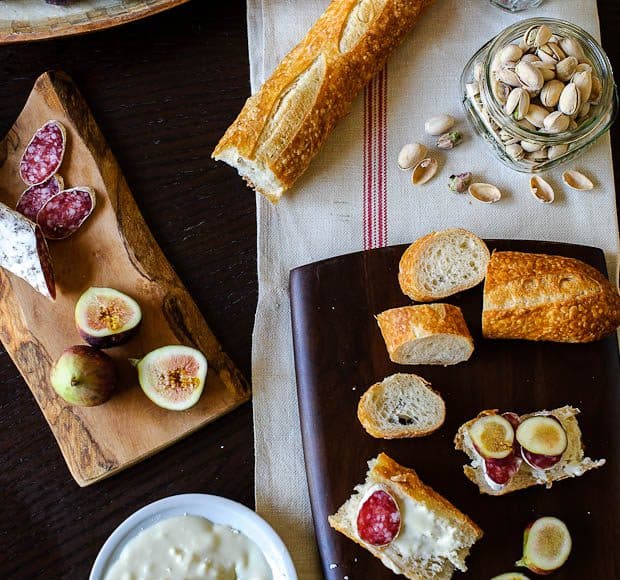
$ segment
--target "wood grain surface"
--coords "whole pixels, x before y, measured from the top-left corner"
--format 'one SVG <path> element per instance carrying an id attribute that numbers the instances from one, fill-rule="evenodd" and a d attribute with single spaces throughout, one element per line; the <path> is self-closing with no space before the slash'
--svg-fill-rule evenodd
<path id="1" fill-rule="evenodd" d="M 620 418 L 620 365 L 616 335 L 590 344 L 563 344 L 546 342 L 486 340 L 481 337 L 482 285 L 444 300 L 461 307 L 476 346 L 470 361 L 449 367 L 392 364 L 374 316 L 385 309 L 412 304 L 401 291 L 397 279 L 399 259 L 407 246 L 395 246 L 333 258 L 291 271 L 291 298 L 295 360 L 304 451 L 315 527 L 325 575 L 329 580 L 364 578 L 376 580 L 393 578 L 393 574 L 367 551 L 329 527 L 327 520 L 365 478 L 368 460 L 384 452 L 401 464 L 416 470 L 420 478 L 474 520 L 484 530 L 484 538 L 474 546 L 467 561 L 469 577 L 482 580 L 513 570 L 522 548 L 524 526 L 537 517 L 553 515 L 565 521 L 573 538 L 573 552 L 567 564 L 552 577 L 565 580 L 590 577 L 610 580 L 620 577 L 620 442 L 616 434 Z M 487 408 L 523 413 L 560 407 L 569 404 L 582 409 L 578 418 L 589 457 L 609 459 L 606 465 L 579 478 L 557 483 L 550 491 L 539 486 L 500 497 L 485 496 L 463 475 L 462 466 L 470 462 L 465 454 L 454 449 L 453 440 L 459 426 Z M 356 417 L 360 397 L 369 386 L 396 372 L 413 372 L 428 380 L 446 401 L 446 422 L 437 432 L 425 437 L 397 440 L 375 439 L 366 433 Z M 605 272 L 604 252 L 590 247 L 544 242 L 491 241 L 488 249 L 526 251 L 576 257 Z"/>
<path id="2" fill-rule="evenodd" d="M 95 191 L 96 207 L 87 222 L 69 239 L 49 242 L 56 279 L 56 299 L 52 301 L 35 291 L 24 280 L 0 270 L 0 335 L 3 344 L 31 389 L 57 440 L 71 473 L 81 486 L 86 486 L 116 473 L 158 451 L 250 399 L 249 385 L 226 354 L 147 228 L 117 163 L 78 89 L 67 75 L 61 72 L 49 72 L 39 77 L 19 117 L 0 145 L 0 200 L 14 208 L 24 187 L 19 176 L 19 165 L 22 153 L 37 129 L 51 119 L 59 120 L 66 129 L 67 148 L 60 171 L 66 187 L 89 186 Z M 53 390 L 48 379 L 51 366 L 66 347 L 82 343 L 75 327 L 74 317 L 75 305 L 81 294 L 90 287 L 112 287 L 133 297 L 141 306 L 144 319 L 136 336 L 126 344 L 106 351 L 113 359 L 119 376 L 118 392 L 104 405 L 89 408 L 67 405 Z M 137 374 L 128 362 L 166 344 L 185 344 L 204 352 L 209 364 L 204 393 L 196 405 L 184 412 L 171 412 L 158 407 L 148 400 L 138 385 Z"/>
<path id="3" fill-rule="evenodd" d="M 85 97 L 122 170 L 150 230 L 225 349 L 246 377 L 250 376 L 251 336 L 257 297 L 255 199 L 233 170 L 211 160 L 209 154 L 250 94 L 247 46 L 245 1 L 214 2 L 196 0 L 167 12 L 117 28 L 82 36 L 0 46 L 0 136 L 5 134 L 18 116 L 37 77 L 47 69 L 64 69 L 75 81 Z M 0 577 L 21 580 L 40 578 L 69 580 L 86 579 L 97 552 L 112 530 L 135 510 L 152 501 L 175 493 L 196 492 L 220 494 L 253 507 L 253 438 L 251 405 L 247 404 L 137 466 L 88 488 L 79 488 L 67 470 L 58 447 L 32 395 L 7 353 L 0 349 L 0 488 Z M 599 7 L 604 46 L 616 70 L 620 70 L 620 2 L 600 0 Z M 612 143 L 620 143 L 620 124 L 612 128 Z"/>

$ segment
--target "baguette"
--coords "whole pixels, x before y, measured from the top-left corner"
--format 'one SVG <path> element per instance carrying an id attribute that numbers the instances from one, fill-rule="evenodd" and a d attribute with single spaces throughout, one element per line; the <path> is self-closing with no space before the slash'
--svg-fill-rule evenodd
<path id="1" fill-rule="evenodd" d="M 580 343 L 597 340 L 613 332 L 620 324 L 620 296 L 603 274 L 591 266 L 575 259 L 557 256 L 516 252 L 495 252 L 492 256 L 488 267 L 483 296 L 482 331 L 485 338 L 519 339 Z"/>
<path id="2" fill-rule="evenodd" d="M 470 426 L 478 419 L 484 416 L 497 413 L 497 410 L 482 411 L 477 417 L 467 422 L 460 427 L 455 437 L 455 448 L 466 453 L 471 461 L 471 465 L 466 465 L 463 469 L 466 477 L 478 486 L 480 493 L 497 496 L 537 485 L 544 485 L 549 489 L 554 482 L 573 477 L 577 477 L 592 469 L 600 467 L 606 463 L 605 459 L 594 460 L 584 456 L 583 444 L 576 415 L 581 411 L 568 405 L 551 411 L 542 411 L 523 415 L 519 417 L 520 421 L 535 415 L 552 415 L 561 423 L 567 435 L 568 445 L 559 462 L 552 468 L 544 471 L 535 470 L 523 461 L 515 475 L 503 487 L 499 488 L 490 484 L 485 475 L 482 458 L 475 449 L 468 433 Z"/>
<path id="3" fill-rule="evenodd" d="M 445 404 L 440 395 L 431 388 L 429 383 L 422 378 L 414 374 L 397 373 L 370 387 L 361 398 L 357 409 L 358 418 L 366 431 L 373 437 L 388 439 L 425 436 L 440 428 L 445 419 Z"/>
<path id="4" fill-rule="evenodd" d="M 441 231 L 432 232 L 418 239 L 409 246 L 401 258 L 399 265 L 399 283 L 404 294 L 418 302 L 429 302 L 444 298 L 475 286 L 484 279 L 490 257 L 489 250 L 483 241 L 471 232 L 457 227 Z"/>
<path id="5" fill-rule="evenodd" d="M 339 119 L 348 113 L 357 94 L 384 65 L 391 51 L 400 44 L 423 10 L 433 0 L 333 0 L 305 37 L 282 61 L 257 93 L 249 98 L 238 116 L 213 151 L 212 157 L 233 166 L 250 186 L 275 203 L 289 189 L 306 169 L 325 141 Z"/>
<path id="6" fill-rule="evenodd" d="M 336 513 L 328 518 L 330 526 L 369 551 L 391 570 L 413 580 L 445 580 L 451 578 L 455 569 L 467 571 L 465 560 L 474 543 L 482 537 L 482 530 L 470 519 L 439 494 L 420 480 L 415 471 L 401 466 L 384 453 L 380 453 L 378 457 L 368 462 L 369 468 L 365 482 L 355 488 L 356 492 L 343 504 Z M 396 502 L 403 517 L 399 533 L 390 544 L 379 547 L 365 542 L 358 536 L 357 516 L 361 501 L 370 489 L 377 484 L 387 491 Z M 406 514 L 415 518 L 408 520 Z M 410 520 L 415 524 L 408 526 Z"/>
<path id="7" fill-rule="evenodd" d="M 469 359 L 474 349 L 473 341 L 461 311 L 457 306 L 446 304 L 429 304 L 401 307 L 388 310 L 378 314 L 376 318 L 386 345 L 390 359 L 395 363 L 402 364 L 452 365 Z"/>

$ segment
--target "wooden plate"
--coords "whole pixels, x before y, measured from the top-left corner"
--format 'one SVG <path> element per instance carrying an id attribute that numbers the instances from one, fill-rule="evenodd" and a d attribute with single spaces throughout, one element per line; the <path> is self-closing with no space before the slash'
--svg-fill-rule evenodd
<path id="1" fill-rule="evenodd" d="M 157 245 L 142 217 L 114 157 L 98 128 L 84 100 L 71 80 L 64 73 L 46 73 L 38 79 L 21 114 L 0 145 L 0 201 L 13 207 L 24 186 L 18 175 L 19 159 L 33 132 L 51 118 L 61 121 L 67 130 L 67 150 L 60 171 L 66 186 L 89 185 L 96 191 L 97 204 L 93 214 L 73 237 L 49 244 L 56 277 L 57 299 L 53 302 L 39 294 L 21 279 L 0 270 L 0 339 L 31 389 L 51 428 L 71 472 L 80 486 L 88 485 L 123 469 L 169 445 L 248 400 L 250 396 L 249 386 L 222 349 L 187 291 Z M 48 379 L 51 365 L 65 347 L 82 342 L 75 328 L 73 319 L 76 300 L 90 286 L 113 287 L 132 296 L 142 306 L 143 322 L 137 334 L 128 344 L 105 351 L 115 359 L 120 376 L 120 389 L 107 403 L 93 408 L 70 407 L 53 392 Z M 137 376 L 127 359 L 139 358 L 153 349 L 168 344 L 183 344 L 196 347 L 204 353 L 209 363 L 205 392 L 196 406 L 185 412 L 167 411 L 156 406 L 147 399 L 137 384 Z"/>
<path id="2" fill-rule="evenodd" d="M 0 3 L 0 44 L 44 39 L 85 33 L 116 26 L 146 17 L 182 4 L 190 0 L 77 0 L 69 6 L 58 6 L 46 4 L 43 0 L 5 0 Z"/>
<path id="3" fill-rule="evenodd" d="M 482 285 L 445 301 L 461 306 L 477 347 L 470 361 L 452 367 L 404 366 L 391 363 L 373 315 L 386 309 L 410 304 L 397 285 L 398 262 L 406 246 L 397 246 L 343 256 L 302 267 L 291 272 L 291 295 L 296 372 L 306 466 L 316 533 L 326 579 L 388 579 L 394 575 L 369 553 L 329 527 L 326 519 L 349 497 L 355 485 L 365 480 L 366 462 L 383 450 L 403 465 L 416 469 L 421 478 L 472 518 L 486 533 L 468 558 L 469 577 L 482 580 L 512 570 L 521 553 L 523 529 L 530 520 L 543 515 L 556 515 L 566 522 L 572 534 L 574 546 L 569 561 L 553 578 L 620 578 L 620 436 L 620 366 L 616 336 L 595 343 L 579 345 L 516 341 L 484 340 L 481 336 Z M 461 470 L 468 457 L 453 448 L 453 438 L 459 426 L 483 409 L 496 408 L 523 413 L 567 404 L 577 405 L 588 456 L 609 459 L 605 466 L 578 478 L 561 482 L 548 491 L 539 486 L 500 497 L 482 496 Z M 429 436 L 415 439 L 387 441 L 374 439 L 364 432 L 355 415 L 359 398 L 368 386 L 395 372 L 413 372 L 429 380 L 446 400 L 447 418 L 441 429 Z M 527 251 L 576 257 L 605 272 L 603 251 L 589 247 L 546 242 L 489 240 L 489 249 Z"/>

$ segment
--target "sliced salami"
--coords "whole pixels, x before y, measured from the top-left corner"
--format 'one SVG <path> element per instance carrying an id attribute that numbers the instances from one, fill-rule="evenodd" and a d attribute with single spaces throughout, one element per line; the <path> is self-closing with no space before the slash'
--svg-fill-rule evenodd
<path id="1" fill-rule="evenodd" d="M 21 158 L 19 170 L 21 179 L 28 185 L 35 185 L 45 182 L 59 170 L 64 156 L 66 144 L 66 133 L 64 127 L 59 121 L 51 120 L 38 129 L 26 148 Z"/>
<path id="2" fill-rule="evenodd" d="M 494 482 L 499 485 L 506 485 L 512 477 L 518 472 L 522 459 L 513 452 L 507 457 L 500 459 L 485 459 L 485 470 L 488 477 Z"/>
<path id="3" fill-rule="evenodd" d="M 55 299 L 55 284 L 52 263 L 46 241 L 39 227 L 33 222 L 4 204 L 0 204 L 0 266 L 15 275 L 23 279 L 35 289 L 46 297 Z"/>
<path id="4" fill-rule="evenodd" d="M 34 222 L 36 222 L 36 217 L 39 211 L 51 197 L 57 194 L 63 189 L 64 185 L 62 177 L 58 175 L 54 175 L 42 183 L 31 186 L 24 191 L 17 202 L 16 210 L 23 215 Z"/>
<path id="5" fill-rule="evenodd" d="M 562 456 L 561 454 L 556 456 L 550 456 L 533 453 L 521 447 L 521 453 L 527 464 L 531 466 L 532 468 L 540 470 L 546 470 L 553 467 L 561 460 Z"/>
<path id="6" fill-rule="evenodd" d="M 90 216 L 95 206 L 95 193 L 90 187 L 77 187 L 62 191 L 49 199 L 38 212 L 36 220 L 46 238 L 54 240 L 65 239 L 77 231 L 85 220 Z"/>
<path id="7" fill-rule="evenodd" d="M 401 519 L 399 507 L 393 497 L 383 489 L 377 488 L 367 495 L 360 505 L 357 518 L 357 531 L 361 540 L 375 546 L 384 546 L 389 544 L 395 539 L 399 532 L 401 523 Z"/>

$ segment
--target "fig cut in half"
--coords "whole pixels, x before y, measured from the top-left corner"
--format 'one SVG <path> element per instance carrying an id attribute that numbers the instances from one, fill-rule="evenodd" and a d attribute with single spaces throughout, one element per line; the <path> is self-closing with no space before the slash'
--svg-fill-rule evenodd
<path id="1" fill-rule="evenodd" d="M 541 517 L 529 525 L 524 531 L 524 546 L 522 559 L 516 562 L 516 565 L 525 567 L 537 574 L 546 575 L 558 569 L 565 563 L 569 556 L 572 548 L 572 540 L 567 527 L 560 519 L 553 517 Z"/>
<path id="2" fill-rule="evenodd" d="M 494 577 L 490 580 L 529 580 L 528 577 L 520 573 L 516 572 L 510 572 L 508 573 L 504 573 Z"/>
<path id="3" fill-rule="evenodd" d="M 468 430 L 473 443 L 482 457 L 492 459 L 503 459 L 512 453 L 515 433 L 512 424 L 505 418 L 500 415 L 486 415 L 475 421 Z"/>
<path id="4" fill-rule="evenodd" d="M 568 441 L 566 433 L 562 425 L 555 417 L 542 415 L 530 417 L 524 420 L 519 426 L 516 431 L 516 437 L 518 442 L 524 450 L 534 454 L 552 457 L 561 456 L 567 448 Z"/>
<path id="5" fill-rule="evenodd" d="M 159 348 L 146 355 L 142 360 L 129 360 L 138 369 L 139 383 L 146 396 L 155 404 L 165 409 L 179 411 L 188 409 L 197 403 L 204 389 L 208 365 L 207 360 L 201 352 L 193 348 L 180 345 L 171 345 Z"/>
<path id="6" fill-rule="evenodd" d="M 126 342 L 134 335 L 142 319 L 142 313 L 139 305 L 135 300 L 123 293 L 111 288 L 91 287 L 80 296 L 75 308 L 75 323 L 80 336 L 89 344 L 94 347 L 103 349 L 117 346 Z"/>

